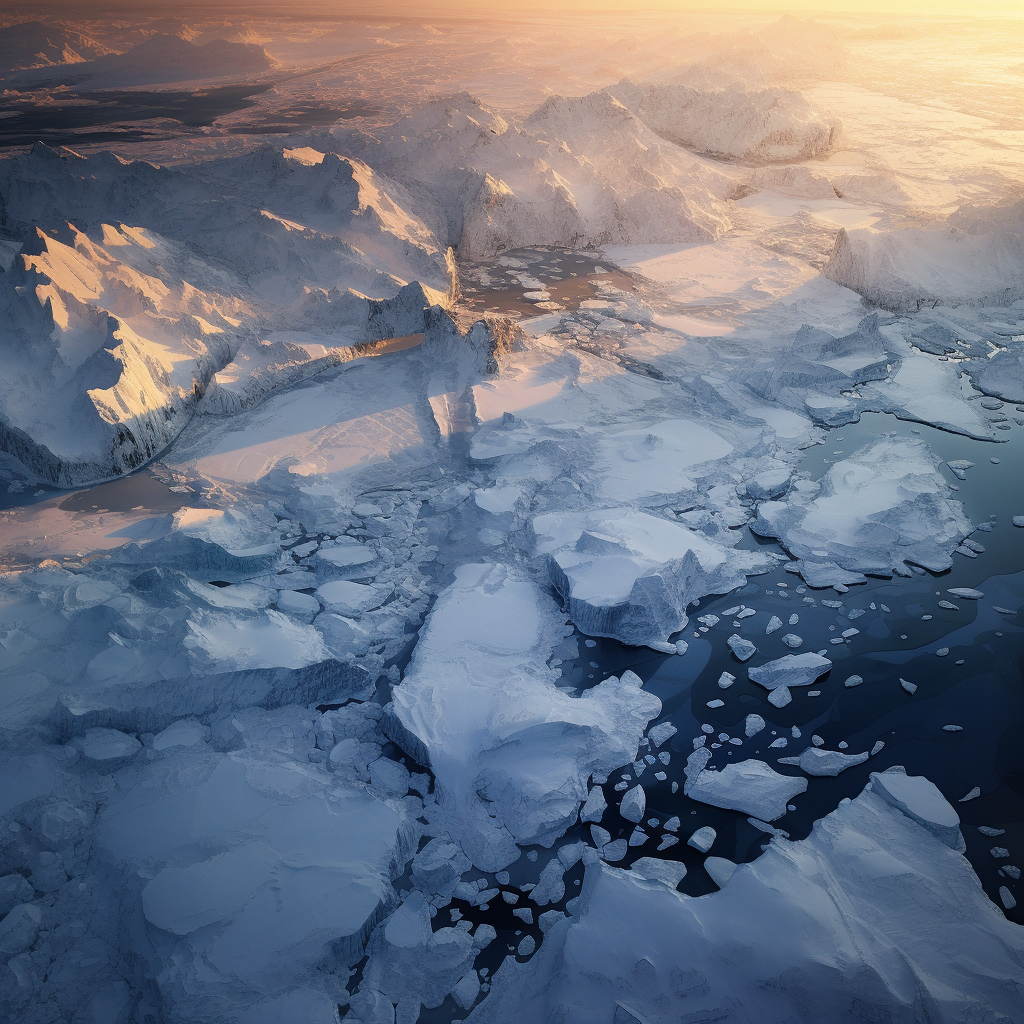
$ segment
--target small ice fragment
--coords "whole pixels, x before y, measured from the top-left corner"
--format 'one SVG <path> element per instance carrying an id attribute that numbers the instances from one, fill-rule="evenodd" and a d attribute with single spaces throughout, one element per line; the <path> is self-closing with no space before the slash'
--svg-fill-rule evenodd
<path id="1" fill-rule="evenodd" d="M 817 747 L 823 746 L 825 741 L 821 736 L 817 734 L 813 734 L 811 740 L 813 745 Z"/>
<path id="2" fill-rule="evenodd" d="M 844 606 L 842 602 L 830 599 L 823 599 L 821 602 L 822 605 L 831 609 L 838 609 Z"/>
<path id="3" fill-rule="evenodd" d="M 707 702 L 706 707 L 714 709 L 719 708 L 724 706 L 724 700 L 716 699 L 711 701 Z"/>
<path id="4" fill-rule="evenodd" d="M 781 619 L 777 616 L 773 615 L 770 619 L 765 630 L 767 636 L 781 628 L 783 624 Z"/>
<path id="5" fill-rule="evenodd" d="M 999 829 L 988 826 L 978 826 L 978 830 L 983 834 L 990 837 L 993 837 L 1005 834 L 1005 829 Z"/>
<path id="6" fill-rule="evenodd" d="M 714 731 L 714 727 L 711 725 L 706 723 L 701 726 L 702 731 L 706 734 L 712 734 Z"/>
<path id="7" fill-rule="evenodd" d="M 709 826 L 705 826 L 695 831 L 687 841 L 688 845 L 703 853 L 707 853 L 711 848 L 717 837 L 716 830 Z"/>
<path id="8" fill-rule="evenodd" d="M 734 606 L 722 612 L 722 617 L 728 617 L 735 616 L 744 606 L 739 604 L 738 606 Z"/>
<path id="9" fill-rule="evenodd" d="M 879 740 L 873 745 L 870 752 L 870 756 L 875 756 L 883 749 L 885 745 L 884 741 Z"/>
<path id="10" fill-rule="evenodd" d="M 638 825 L 635 828 L 628 841 L 628 845 L 631 847 L 640 846 L 647 842 L 649 838 L 648 834 Z"/>
<path id="11" fill-rule="evenodd" d="M 659 782 L 663 782 L 667 779 L 667 775 L 664 771 L 659 771 L 655 773 L 655 777 Z"/>
<path id="12" fill-rule="evenodd" d="M 627 792 L 621 801 L 619 809 L 621 815 L 628 820 L 637 823 L 643 819 L 646 808 L 646 795 L 642 786 L 638 785 Z"/>
<path id="13" fill-rule="evenodd" d="M 737 634 L 733 634 L 728 638 L 727 642 L 733 653 L 740 661 L 746 661 L 755 654 L 757 649 L 751 641 L 741 637 Z"/>
<path id="14" fill-rule="evenodd" d="M 944 647 L 936 650 L 936 656 L 941 657 L 946 657 L 949 653 L 949 647 Z"/>
<path id="15" fill-rule="evenodd" d="M 510 881 L 510 874 L 506 871 L 500 871 L 496 873 L 495 877 L 499 885 L 508 885 Z"/>
<path id="16" fill-rule="evenodd" d="M 891 611 L 889 607 L 888 606 L 884 604 L 880 604 L 880 607 L 882 611 L 888 613 Z"/>
<path id="17" fill-rule="evenodd" d="M 673 781 L 671 784 L 671 792 L 674 794 L 678 792 L 679 786 L 678 781 Z"/>
<path id="18" fill-rule="evenodd" d="M 1004 847 L 993 847 L 990 851 L 990 855 L 995 859 L 1005 859 L 1009 857 L 1009 850 Z"/>
<path id="19" fill-rule="evenodd" d="M 946 725 L 942 727 L 943 731 L 952 732 L 956 732 L 963 731 L 963 727 L 958 725 Z"/>
<path id="20" fill-rule="evenodd" d="M 675 643 L 676 650 L 676 654 L 680 656 L 685 655 L 688 649 L 688 644 L 685 640 L 680 640 Z"/>
<path id="21" fill-rule="evenodd" d="M 839 749 L 844 750 L 848 748 L 848 743 L 845 741 L 841 741 L 837 744 Z"/>
<path id="22" fill-rule="evenodd" d="M 604 859 L 609 862 L 616 862 L 620 860 L 625 856 L 628 849 L 627 840 L 621 839 L 608 844 L 601 849 L 601 854 Z"/>
<path id="23" fill-rule="evenodd" d="M 1019 879 L 1021 875 L 1021 869 L 1015 865 L 1006 864 L 1002 866 L 999 870 L 1000 873 L 1015 880 Z"/>
<path id="24" fill-rule="evenodd" d="M 519 898 L 519 894 L 517 893 L 506 891 L 502 891 L 501 895 L 504 901 L 508 904 L 514 904 L 518 902 Z"/>
<path id="25" fill-rule="evenodd" d="M 904 679 L 900 677 L 900 683 L 903 689 L 910 694 L 914 694 L 918 688 L 917 684 Z"/>
<path id="26" fill-rule="evenodd" d="M 678 816 L 673 816 L 666 821 L 663 826 L 667 831 L 674 832 L 678 831 L 681 823 Z"/>
<path id="27" fill-rule="evenodd" d="M 628 788 L 628 781 L 621 781 L 614 786 L 614 790 L 617 792 L 621 792 Z"/>
<path id="28" fill-rule="evenodd" d="M 585 645 L 589 648 L 596 647 L 596 641 L 589 638 L 585 640 Z"/>
<path id="29" fill-rule="evenodd" d="M 766 725 L 764 718 L 759 715 L 754 714 L 750 714 L 746 716 L 744 729 L 746 737 L 749 738 L 755 735 L 764 729 Z"/>
<path id="30" fill-rule="evenodd" d="M 580 813 L 580 822 L 599 822 L 607 809 L 607 802 L 601 786 L 594 786 L 590 791 L 586 801 Z"/>
<path id="31" fill-rule="evenodd" d="M 769 746 L 771 748 L 777 748 L 775 749 L 785 748 L 788 744 L 788 739 L 785 737 L 779 737 L 772 742 Z"/>
<path id="32" fill-rule="evenodd" d="M 787 686 L 779 686 L 771 691 L 767 699 L 774 706 L 778 708 L 782 708 L 791 702 L 792 696 Z"/>
<path id="33" fill-rule="evenodd" d="M 723 671 L 718 681 L 718 686 L 723 689 L 726 689 L 732 686 L 736 682 L 736 677 L 729 672 Z"/>
<path id="34" fill-rule="evenodd" d="M 591 827 L 591 836 L 596 847 L 600 849 L 610 841 L 611 837 L 610 832 L 599 826 L 594 823 Z"/>
<path id="35" fill-rule="evenodd" d="M 697 621 L 706 627 L 710 628 L 717 624 L 720 620 L 719 616 L 709 613 L 698 617 Z"/>
<path id="36" fill-rule="evenodd" d="M 662 851 L 674 845 L 679 841 L 677 837 L 670 835 L 662 835 L 657 851 Z"/>
<path id="37" fill-rule="evenodd" d="M 978 798 L 981 794 L 980 787 L 976 786 L 970 790 L 970 792 L 960 799 L 958 802 L 966 802 Z"/>
<path id="38" fill-rule="evenodd" d="M 526 934 L 518 945 L 517 956 L 524 957 L 532 955 L 536 948 L 536 941 L 532 935 Z"/>
<path id="39" fill-rule="evenodd" d="M 533 925 L 533 911 L 529 908 L 519 908 L 513 910 L 513 915 L 529 925 Z"/>
<path id="40" fill-rule="evenodd" d="M 747 618 L 756 614 L 756 610 L 749 608 L 745 607 L 737 614 L 736 618 L 741 620 Z"/>
<path id="41" fill-rule="evenodd" d="M 1016 901 L 1006 886 L 1001 886 L 998 891 L 1002 904 L 1007 911 L 1013 910 L 1016 906 Z"/>
<path id="42" fill-rule="evenodd" d="M 946 591 L 953 596 L 968 600 L 981 600 L 984 596 L 983 592 L 972 588 L 950 588 Z"/>
<path id="43" fill-rule="evenodd" d="M 803 644 L 803 639 L 797 635 L 789 632 L 788 634 L 784 635 L 782 639 L 787 646 L 794 649 L 798 648 Z"/>
<path id="44" fill-rule="evenodd" d="M 792 613 L 789 618 L 788 623 L 791 627 L 799 623 L 799 615 L 796 613 Z"/>
<path id="45" fill-rule="evenodd" d="M 959 606 L 947 600 L 943 599 L 938 602 L 938 607 L 948 610 L 959 610 Z"/>
<path id="46" fill-rule="evenodd" d="M 791 728 L 791 734 L 792 738 L 796 739 L 801 737 L 802 733 L 799 727 L 794 724 Z"/>
<path id="47" fill-rule="evenodd" d="M 1013 526 L 1020 528 L 1024 528 L 1024 516 L 1012 516 L 1012 522 Z"/>
<path id="48" fill-rule="evenodd" d="M 852 627 L 842 632 L 842 637 L 847 639 L 860 633 L 860 631 L 856 628 L 852 628 Z"/>
<path id="49" fill-rule="evenodd" d="M 844 684 L 845 687 L 850 688 L 858 686 L 862 684 L 864 680 L 860 675 L 854 674 L 847 679 Z"/>

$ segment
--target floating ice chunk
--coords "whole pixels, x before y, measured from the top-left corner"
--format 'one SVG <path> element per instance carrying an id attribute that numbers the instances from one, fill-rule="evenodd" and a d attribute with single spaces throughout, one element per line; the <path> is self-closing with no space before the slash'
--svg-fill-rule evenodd
<path id="1" fill-rule="evenodd" d="M 607 802 L 603 790 L 600 786 L 593 786 L 590 791 L 586 801 L 580 813 L 580 822 L 599 822 L 607 809 Z"/>
<path id="2" fill-rule="evenodd" d="M 782 639 L 784 644 L 793 649 L 799 648 L 803 643 L 803 639 L 798 635 L 791 633 L 786 633 Z"/>
<path id="3" fill-rule="evenodd" d="M 678 843 L 678 839 L 675 835 L 663 834 L 657 848 L 659 852 L 663 851 Z M 673 785 L 678 785 L 675 782 Z"/>
<path id="4" fill-rule="evenodd" d="M 705 769 L 694 779 L 688 779 L 683 790 L 691 799 L 716 806 L 740 811 L 766 821 L 773 821 L 786 813 L 786 806 L 791 799 L 807 790 L 807 780 L 779 774 L 763 761 L 751 759 L 738 763 L 728 764 L 720 771 Z"/>
<path id="5" fill-rule="evenodd" d="M 788 687 L 789 686 L 781 685 L 773 689 L 768 696 L 768 701 L 776 707 L 781 708 L 789 704 L 792 700 L 792 694 Z"/>
<path id="6" fill-rule="evenodd" d="M 941 842 L 958 852 L 965 852 L 966 845 L 960 831 L 960 821 L 959 817 L 934 784 L 922 776 L 909 776 L 901 772 L 890 770 L 883 773 L 870 773 L 872 790 L 934 834 Z"/>
<path id="7" fill-rule="evenodd" d="M 291 590 L 285 590 L 278 593 L 276 604 L 277 610 L 305 623 L 312 623 L 321 610 L 320 602 L 314 596 Z"/>
<path id="8" fill-rule="evenodd" d="M 681 862 L 658 858 L 642 857 L 633 862 L 628 869 L 648 880 L 661 882 L 675 890 L 687 872 L 686 866 Z"/>
<path id="9" fill-rule="evenodd" d="M 342 580 L 324 583 L 317 591 L 317 598 L 329 612 L 348 617 L 358 616 L 367 611 L 380 606 L 390 595 L 389 589 Z"/>
<path id="10" fill-rule="evenodd" d="M 706 703 L 707 708 L 716 709 L 724 706 L 724 701 L 719 699 L 715 699 Z"/>
<path id="11" fill-rule="evenodd" d="M 783 624 L 781 619 L 777 616 L 773 615 L 770 619 L 766 627 L 766 635 L 774 632 L 781 628 Z"/>
<path id="12" fill-rule="evenodd" d="M 136 738 L 114 729 L 100 727 L 87 729 L 83 737 L 74 742 L 86 759 L 111 764 L 123 763 L 135 756 L 141 748 L 141 744 Z"/>
<path id="13" fill-rule="evenodd" d="M 780 763 L 794 764 L 798 766 L 808 774 L 814 776 L 836 776 L 846 769 L 854 765 L 862 763 L 867 760 L 869 756 L 867 752 L 856 755 L 849 755 L 836 751 L 831 751 L 813 746 L 805 749 L 799 756 L 780 759 Z"/>
<path id="14" fill-rule="evenodd" d="M 1000 886 L 998 892 L 1002 903 L 1005 910 L 1009 911 L 1015 909 L 1017 902 L 1006 886 Z"/>
<path id="15" fill-rule="evenodd" d="M 879 740 L 874 743 L 871 749 L 869 756 L 875 756 L 883 749 L 885 745 L 884 741 Z"/>
<path id="16" fill-rule="evenodd" d="M 727 642 L 734 655 L 741 661 L 746 661 L 755 654 L 757 649 L 752 642 L 736 634 L 729 637 Z"/>
<path id="17" fill-rule="evenodd" d="M 607 844 L 601 850 L 601 854 L 602 858 L 610 862 L 617 862 L 623 859 L 628 851 L 628 842 L 624 839 L 620 839 Z"/>
<path id="18" fill-rule="evenodd" d="M 756 614 L 756 610 L 748 607 L 744 607 L 738 612 L 736 617 L 741 620 L 752 616 Z"/>
<path id="19" fill-rule="evenodd" d="M 647 842 L 650 837 L 640 826 L 636 826 L 629 838 L 628 845 L 631 847 L 642 845 Z"/>
<path id="20" fill-rule="evenodd" d="M 978 826 L 978 830 L 983 834 L 990 837 L 993 837 L 1005 834 L 1005 829 L 999 829 L 987 826 Z"/>
<path id="21" fill-rule="evenodd" d="M 788 745 L 788 739 L 785 737 L 778 737 L 769 744 L 769 748 L 779 749 L 784 748 Z"/>
<path id="22" fill-rule="evenodd" d="M 915 693 L 918 688 L 917 684 L 902 678 L 899 680 L 902 688 L 911 695 Z"/>
<path id="23" fill-rule="evenodd" d="M 394 725 L 399 728 L 401 745 L 433 768 L 441 804 L 452 813 L 449 829 L 479 869 L 499 869 L 520 855 L 515 843 L 550 845 L 577 817 L 591 775 L 610 772 L 633 759 L 648 722 L 660 713 L 660 700 L 642 689 L 641 680 L 628 670 L 619 680 L 613 677 L 575 697 L 557 689 L 558 671 L 547 662 L 566 634 L 565 620 L 550 596 L 505 565 L 461 565 L 454 581 L 439 597 L 426 622 L 405 677 L 393 690 Z"/>
<path id="24" fill-rule="evenodd" d="M 592 824 L 590 829 L 592 839 L 595 845 L 599 849 L 611 841 L 611 834 L 605 829 L 597 825 Z"/>
<path id="25" fill-rule="evenodd" d="M 681 824 L 681 822 L 678 816 L 673 816 L 665 821 L 663 826 L 666 831 L 674 832 L 678 830 Z"/>
<path id="26" fill-rule="evenodd" d="M 749 714 L 746 716 L 744 729 L 746 738 L 750 738 L 762 731 L 766 726 L 765 720 L 762 716 L 755 714 Z"/>
<path id="27" fill-rule="evenodd" d="M 719 688 L 726 689 L 732 686 L 736 682 L 736 677 L 732 674 L 726 671 L 723 671 L 718 681 Z"/>
<path id="28" fill-rule="evenodd" d="M 660 746 L 676 734 L 677 728 L 669 722 L 664 722 L 656 725 L 649 730 L 648 735 L 651 742 L 656 748 Z"/>
<path id="29" fill-rule="evenodd" d="M 1012 523 L 1015 527 L 1024 528 L 1024 516 L 1013 516 L 1012 519 Z"/>
<path id="30" fill-rule="evenodd" d="M 983 592 L 970 588 L 949 588 L 946 592 L 962 599 L 971 600 L 981 600 L 984 596 Z"/>
<path id="31" fill-rule="evenodd" d="M 646 795 L 642 785 L 637 785 L 628 791 L 622 799 L 619 808 L 620 814 L 629 821 L 636 822 L 642 821 L 646 808 Z"/>
<path id="32" fill-rule="evenodd" d="M 705 826 L 696 830 L 687 841 L 688 845 L 703 853 L 707 853 L 713 845 L 717 837 L 716 830 L 709 826 Z"/>
<path id="33" fill-rule="evenodd" d="M 956 732 L 963 731 L 963 726 L 949 724 L 942 727 L 943 731 L 952 732 Z"/>
<path id="34" fill-rule="evenodd" d="M 568 605 L 570 617 L 580 630 L 594 636 L 607 636 L 638 645 L 664 641 L 687 625 L 686 606 L 708 594 L 726 592 L 745 583 L 747 573 L 765 572 L 776 563 L 765 555 L 727 548 L 677 522 L 622 508 L 589 513 L 548 513 L 533 520 L 537 554 L 546 558 L 551 580 Z"/>
<path id="35" fill-rule="evenodd" d="M 864 681 L 860 675 L 854 674 L 847 678 L 844 683 L 844 687 L 851 688 L 861 685 Z"/>
<path id="36" fill-rule="evenodd" d="M 739 866 L 729 859 L 713 856 L 705 858 L 704 866 L 711 878 L 719 888 L 724 887 Z"/>
<path id="37" fill-rule="evenodd" d="M 768 689 L 774 689 L 780 687 L 809 686 L 832 668 L 832 661 L 813 653 L 805 653 L 798 655 L 787 655 L 779 659 L 748 669 L 748 675 L 751 680 Z"/>
<path id="38" fill-rule="evenodd" d="M 162 751 L 176 747 L 191 746 L 207 740 L 210 734 L 210 729 L 195 719 L 179 719 L 154 737 L 152 745 L 155 750 Z"/>
<path id="39" fill-rule="evenodd" d="M 819 482 L 789 491 L 786 501 L 761 503 L 752 530 L 761 535 L 775 537 L 800 561 L 800 573 L 815 586 L 862 581 L 864 573 L 883 575 L 907 571 L 908 561 L 938 572 L 951 566 L 950 552 L 973 530 L 959 503 L 948 497 L 949 488 L 938 469 L 940 463 L 921 440 L 886 436 L 868 445 L 850 457 L 834 464 Z"/>
<path id="40" fill-rule="evenodd" d="M 1004 847 L 994 847 L 990 849 L 990 855 L 995 859 L 1007 859 L 1010 855 L 1009 850 Z"/>
<path id="41" fill-rule="evenodd" d="M 475 970 L 471 970 L 452 988 L 452 995 L 458 1005 L 463 1009 L 467 1010 L 472 1007 L 480 992 L 480 983 L 479 978 Z M 517 911 L 516 914 L 531 913 L 527 911 Z"/>
<path id="42" fill-rule="evenodd" d="M 566 867 L 558 857 L 554 857 L 545 865 L 540 874 L 537 884 L 530 893 L 530 899 L 539 906 L 560 902 L 564 895 L 565 887 L 563 878 Z"/>

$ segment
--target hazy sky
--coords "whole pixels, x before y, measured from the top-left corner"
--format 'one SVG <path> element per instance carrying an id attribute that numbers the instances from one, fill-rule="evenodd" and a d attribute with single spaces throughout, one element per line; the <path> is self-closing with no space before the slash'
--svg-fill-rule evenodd
<path id="1" fill-rule="evenodd" d="M 1024 0 L 859 0 L 744 0 L 728 0 L 724 3 L 710 4 L 705 0 L 614 0 L 484 0 L 442 0 L 436 3 L 423 3 L 416 0 L 383 0 L 377 5 L 356 4 L 343 0 L 337 0 L 340 8 L 385 10 L 406 13 L 452 11 L 471 11 L 478 14 L 493 13 L 515 13 L 527 10 L 561 11 L 612 10 L 718 10 L 724 12 L 731 10 L 745 10 L 765 12 L 874 13 L 944 16 L 952 14 L 967 15 L 995 15 L 1024 17 Z"/>

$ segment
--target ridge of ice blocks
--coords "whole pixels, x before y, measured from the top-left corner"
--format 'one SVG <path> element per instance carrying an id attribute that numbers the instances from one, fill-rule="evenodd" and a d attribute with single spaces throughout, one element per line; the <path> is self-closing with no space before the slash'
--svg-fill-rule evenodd
<path id="1" fill-rule="evenodd" d="M 520 856 L 516 843 L 550 846 L 574 822 L 581 803 L 587 799 L 587 780 L 593 774 L 605 775 L 634 759 L 648 723 L 660 713 L 660 699 L 644 691 L 638 677 L 628 671 L 619 679 L 612 676 L 575 698 L 556 688 L 559 674 L 547 661 L 570 630 L 552 598 L 512 568 L 501 564 L 469 564 L 457 568 L 454 582 L 442 593 L 428 616 L 404 679 L 393 691 L 392 725 L 401 731 L 402 745 L 433 770 L 447 829 L 478 868 L 497 871 Z"/>
<path id="2" fill-rule="evenodd" d="M 922 439 L 883 437 L 831 466 L 819 482 L 800 481 L 782 501 L 762 502 L 751 528 L 757 534 L 776 538 L 799 562 L 800 573 L 810 585 L 820 587 L 864 581 L 864 575 L 910 575 L 910 563 L 939 573 L 952 565 L 951 553 L 974 529 L 938 469 L 941 464 Z"/>
<path id="3" fill-rule="evenodd" d="M 769 690 L 784 687 L 809 686 L 832 668 L 832 661 L 816 653 L 808 652 L 797 655 L 789 655 L 748 669 L 748 678 Z"/>
<path id="4" fill-rule="evenodd" d="M 570 618 L 584 634 L 614 638 L 636 646 L 663 642 L 688 623 L 686 605 L 709 594 L 727 592 L 746 583 L 746 575 L 767 572 L 776 564 L 772 556 L 724 547 L 714 540 L 679 523 L 633 509 L 621 508 L 582 513 L 548 513 L 534 518 L 535 552 L 546 559 L 551 580 L 567 604 Z"/>
<path id="5" fill-rule="evenodd" d="M 1024 1000 L 1020 963 L 1024 953 L 1024 930 L 1006 920 L 984 893 L 968 861 L 875 792 L 866 791 L 820 820 L 806 839 L 793 842 L 777 836 L 754 863 L 738 866 L 723 890 L 697 898 L 667 891 L 663 885 L 598 862 L 588 864 L 575 912 L 548 931 L 539 952 L 526 965 L 507 960 L 494 976 L 490 996 L 469 1018 L 470 1024 L 509 1024 L 556 1019 L 565 1024 L 615 1021 L 666 1024 L 682 1019 L 743 1021 L 860 1022 L 869 1014 L 886 1019 L 963 1021 L 983 1005 L 994 1021 L 1014 1021 Z M 685 961 L 665 956 L 665 950 L 687 950 Z"/>
<path id="6" fill-rule="evenodd" d="M 729 763 L 721 771 L 705 767 L 693 778 L 688 778 L 684 788 L 684 793 L 692 799 L 715 806 L 740 811 L 764 821 L 772 821 L 783 816 L 787 810 L 787 804 L 797 795 L 806 791 L 808 783 L 804 778 L 782 775 L 763 762 L 754 759 L 736 763 Z"/>
<path id="7" fill-rule="evenodd" d="M 1007 306 L 1024 296 L 1024 199 L 1015 204 L 989 207 L 963 207 L 948 218 L 946 228 L 906 228 L 884 231 L 867 228 L 840 231 L 823 275 L 864 295 L 872 303 L 902 313 L 914 313 L 924 306 L 944 305 Z"/>

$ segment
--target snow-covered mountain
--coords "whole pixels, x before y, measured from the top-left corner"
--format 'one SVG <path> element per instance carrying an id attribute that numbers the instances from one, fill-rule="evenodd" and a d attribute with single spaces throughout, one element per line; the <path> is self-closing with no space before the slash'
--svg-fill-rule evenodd
<path id="1" fill-rule="evenodd" d="M 20 70 L 44 66 L 82 63 L 104 57 L 113 53 L 109 48 L 90 38 L 63 25 L 49 25 L 36 21 L 15 23 L 0 30 L 0 70 Z"/>
<path id="2" fill-rule="evenodd" d="M 452 293 L 453 269 L 449 255 L 425 223 L 405 207 L 412 202 L 405 190 L 359 163 L 330 154 L 265 148 L 245 156 L 187 168 L 163 168 L 104 155 L 91 158 L 38 146 L 28 155 L 4 161 L 0 173 L 3 232 L 23 244 L 11 270 L 0 277 L 0 314 L 4 319 L 0 413 L 5 449 L 48 480 L 64 486 L 116 476 L 143 464 L 178 434 L 210 380 L 247 345 L 258 344 L 255 331 L 315 328 L 327 349 L 422 330 L 422 309 Z M 390 314 L 380 308 L 412 281 L 419 282 L 420 307 Z"/>

